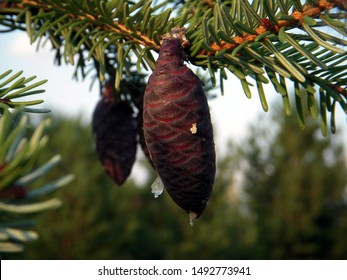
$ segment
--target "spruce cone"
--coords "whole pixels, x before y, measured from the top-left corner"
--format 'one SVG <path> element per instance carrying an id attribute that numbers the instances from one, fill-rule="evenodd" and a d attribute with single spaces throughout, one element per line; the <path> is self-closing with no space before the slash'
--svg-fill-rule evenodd
<path id="1" fill-rule="evenodd" d="M 160 177 L 169 194 L 178 205 L 193 216 L 199 217 L 204 210 L 212 192 L 215 175 L 215 153 L 213 137 L 213 132 L 207 100 L 203 90 L 201 81 L 184 63 L 184 56 L 182 46 L 182 39 L 171 37 L 166 39 L 161 47 L 155 69 L 149 79 L 144 98 L 144 113 L 143 117 L 144 125 L 144 134 L 151 158 Z"/>
<path id="2" fill-rule="evenodd" d="M 112 94 L 105 90 L 102 98 L 98 103 L 95 109 L 92 120 L 92 128 L 96 143 L 96 150 L 100 161 L 108 175 L 112 178 L 117 185 L 122 185 L 128 177 L 131 171 L 136 155 L 137 142 L 136 139 L 137 132 L 133 117 L 131 108 L 124 102 L 115 102 Z"/>

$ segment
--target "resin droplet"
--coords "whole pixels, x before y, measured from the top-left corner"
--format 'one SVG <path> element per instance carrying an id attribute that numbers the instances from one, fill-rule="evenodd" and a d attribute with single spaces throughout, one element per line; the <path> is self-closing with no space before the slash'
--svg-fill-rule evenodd
<path id="1" fill-rule="evenodd" d="M 154 195 L 155 198 L 158 198 L 162 193 L 164 189 L 164 186 L 162 181 L 160 177 L 158 176 L 151 186 L 152 191 L 151 191 Z"/>
<path id="2" fill-rule="evenodd" d="M 190 211 L 189 216 L 190 225 L 193 226 L 194 222 L 194 221 L 198 216 L 196 213 L 192 212 L 191 213 Z"/>
<path id="3" fill-rule="evenodd" d="M 191 128 L 190 129 L 191 134 L 196 134 L 197 132 L 197 124 L 195 123 L 193 123 Z"/>

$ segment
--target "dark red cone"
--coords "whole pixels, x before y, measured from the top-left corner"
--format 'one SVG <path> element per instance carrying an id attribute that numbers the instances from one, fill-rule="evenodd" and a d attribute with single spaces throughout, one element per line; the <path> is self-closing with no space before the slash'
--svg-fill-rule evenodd
<path id="1" fill-rule="evenodd" d="M 215 153 L 213 137 L 213 132 L 207 100 L 203 90 L 201 81 L 189 68 L 184 65 L 184 57 L 180 39 L 170 38 L 165 40 L 161 48 L 154 72 L 149 79 L 144 98 L 144 105 L 143 126 L 145 139 L 153 162 L 158 173 L 162 180 L 165 187 L 170 195 L 177 204 L 189 213 L 194 213 L 198 218 L 204 210 L 212 192 L 215 175 Z"/>
<path id="2" fill-rule="evenodd" d="M 96 143 L 96 149 L 99 159 L 105 170 L 117 185 L 122 185 L 128 177 L 131 171 L 136 155 L 137 142 L 136 139 L 137 132 L 133 117 L 131 108 L 124 102 L 115 102 L 113 97 L 108 94 L 104 94 L 102 98 L 98 103 L 95 109 L 92 120 L 92 128 Z"/>

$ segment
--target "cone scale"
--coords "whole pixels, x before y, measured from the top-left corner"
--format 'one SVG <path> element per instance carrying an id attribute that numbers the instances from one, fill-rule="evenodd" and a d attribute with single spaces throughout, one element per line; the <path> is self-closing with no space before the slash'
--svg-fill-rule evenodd
<path id="1" fill-rule="evenodd" d="M 153 163 L 168 193 L 177 204 L 192 216 L 198 217 L 202 214 L 211 195 L 215 176 L 215 152 L 213 136 L 213 132 L 207 100 L 200 80 L 184 63 L 184 56 L 181 38 L 170 37 L 165 39 L 161 47 L 155 69 L 149 79 L 144 96 L 143 129 L 146 143 Z"/>

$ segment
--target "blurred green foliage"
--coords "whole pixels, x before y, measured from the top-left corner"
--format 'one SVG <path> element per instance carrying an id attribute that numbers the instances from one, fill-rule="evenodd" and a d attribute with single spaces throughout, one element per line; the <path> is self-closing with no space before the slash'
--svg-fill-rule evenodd
<path id="1" fill-rule="evenodd" d="M 260 121 L 258 125 L 252 127 L 248 144 L 244 149 L 244 158 L 249 166 L 245 174 L 246 178 L 244 188 L 249 198 L 249 207 L 251 214 L 254 218 L 257 230 L 257 238 L 256 243 L 259 249 L 257 258 L 276 259 L 347 259 L 347 192 L 346 160 L 342 146 L 338 144 L 333 145 L 331 138 L 323 138 L 319 133 L 319 125 L 309 118 L 306 127 L 303 131 L 297 131 L 295 118 L 283 118 L 277 118 L 273 127 L 276 136 L 271 140 L 271 130 L 262 135 L 261 126 L 267 126 L 266 121 Z"/>
<path id="2" fill-rule="evenodd" d="M 151 193 L 150 186 L 156 175 L 143 158 L 150 177 L 142 184 L 135 184 L 134 173 L 123 187 L 116 187 L 103 171 L 94 152 L 90 127 L 77 120 L 55 118 L 51 127 L 51 137 L 47 153 L 60 153 L 64 159 L 58 171 L 75 173 L 76 179 L 57 194 L 64 202 L 62 209 L 39 216 L 40 239 L 29 244 L 24 252 L 10 257 L 21 259 L 347 259 L 347 234 L 346 165 L 340 144 L 332 145 L 330 138 L 320 138 L 317 125 L 308 121 L 306 129 L 299 132 L 295 119 L 276 114 L 275 121 L 263 125 L 274 129 L 261 129 L 261 124 L 251 129 L 250 135 L 240 148 L 231 143 L 224 157 L 218 159 L 218 172 L 213 194 L 206 211 L 191 228 L 187 215 L 175 205 L 165 191 L 157 200 Z"/>

